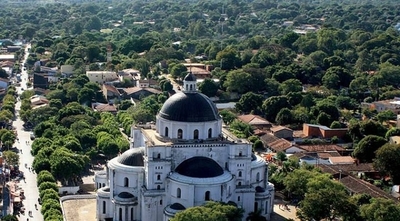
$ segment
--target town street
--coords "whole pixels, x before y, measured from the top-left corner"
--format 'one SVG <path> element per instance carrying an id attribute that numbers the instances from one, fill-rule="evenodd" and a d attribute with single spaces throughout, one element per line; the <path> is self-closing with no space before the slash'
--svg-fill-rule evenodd
<path id="1" fill-rule="evenodd" d="M 36 176 L 28 167 L 32 167 L 34 157 L 30 154 L 30 147 L 32 142 L 30 139 L 30 131 L 24 131 L 23 126 L 24 122 L 20 119 L 19 114 L 21 103 L 19 98 L 15 106 L 17 118 L 13 122 L 13 127 L 17 130 L 19 140 L 14 145 L 19 149 L 23 151 L 20 154 L 20 170 L 24 172 L 25 180 L 20 180 L 19 185 L 24 191 L 26 198 L 22 201 L 25 208 L 25 215 L 20 214 L 19 221 L 35 220 L 33 221 L 42 221 L 43 217 L 40 211 L 40 206 L 38 203 L 39 194 L 37 186 Z M 22 68 L 21 79 L 21 86 L 16 88 L 19 95 L 25 90 L 27 89 L 28 74 L 27 71 Z M 32 45 L 28 44 L 25 49 L 25 55 L 23 63 L 25 63 L 27 59 L 29 54 L 28 50 Z M 32 216 L 28 216 L 28 211 L 32 211 Z M 35 204 L 37 204 L 37 211 L 35 208 Z M 25 169 L 25 163 L 27 166 Z"/>

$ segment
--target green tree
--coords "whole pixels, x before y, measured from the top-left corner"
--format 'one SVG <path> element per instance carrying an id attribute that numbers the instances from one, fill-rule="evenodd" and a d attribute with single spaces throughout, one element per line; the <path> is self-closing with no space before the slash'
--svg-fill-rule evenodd
<path id="1" fill-rule="evenodd" d="M 40 171 L 37 177 L 37 184 L 39 187 L 41 183 L 46 182 L 56 182 L 55 178 L 53 176 L 50 172 L 46 170 L 41 170 L 43 171 Z"/>
<path id="2" fill-rule="evenodd" d="M 252 212 L 250 212 L 246 218 L 246 221 L 267 221 L 267 220 L 264 216 L 260 215 L 262 214 L 262 210 L 260 208 L 259 210 Z"/>
<path id="3" fill-rule="evenodd" d="M 7 215 L 1 218 L 2 221 L 18 221 L 18 217 L 14 215 L 8 214 L 10 215 Z"/>
<path id="4" fill-rule="evenodd" d="M 382 123 L 390 120 L 396 120 L 397 116 L 393 111 L 389 110 L 384 110 L 386 111 L 382 111 L 377 114 L 376 117 L 378 120 L 378 121 Z"/>
<path id="5" fill-rule="evenodd" d="M 252 92 L 247 92 L 247 93 L 241 96 L 240 100 L 236 103 L 235 108 L 239 111 L 244 113 L 248 113 L 253 112 L 257 113 L 261 106 L 263 101 L 263 96 L 261 95 L 256 94 Z"/>
<path id="6" fill-rule="evenodd" d="M 227 75 L 226 80 L 223 84 L 224 87 L 229 91 L 235 91 L 239 93 L 245 93 L 251 91 L 252 87 L 251 75 L 249 73 L 245 72 L 242 70 L 232 70 L 234 71 L 230 71 Z"/>
<path id="7" fill-rule="evenodd" d="M 388 199 L 378 198 L 372 198 L 370 204 L 365 204 L 360 207 L 361 214 L 362 218 L 366 221 L 396 221 L 399 219 L 400 215 L 400 206 L 393 201 Z"/>
<path id="8" fill-rule="evenodd" d="M 279 90 L 282 95 L 286 95 L 291 92 L 301 92 L 302 90 L 302 83 L 297 79 L 290 79 L 281 83 L 279 87 Z"/>
<path id="9" fill-rule="evenodd" d="M 389 140 L 391 136 L 396 136 L 400 135 L 400 128 L 396 127 L 392 127 L 392 128 L 388 130 L 385 136 L 386 139 Z"/>
<path id="10" fill-rule="evenodd" d="M 178 79 L 180 78 L 183 79 L 187 73 L 187 68 L 182 64 L 174 64 L 170 69 L 169 73 L 170 73 L 173 78 Z"/>
<path id="11" fill-rule="evenodd" d="M 242 122 L 238 120 L 234 120 L 230 125 L 230 129 L 237 137 L 242 138 L 246 138 L 250 136 L 253 132 L 253 131 L 250 125 Z"/>
<path id="12" fill-rule="evenodd" d="M 238 221 L 242 220 L 244 209 L 240 209 L 232 205 L 227 204 L 218 202 L 208 201 L 205 205 L 201 206 L 192 207 L 185 210 L 176 214 L 174 218 L 171 219 L 171 221 L 218 221 L 225 220 Z"/>
<path id="13" fill-rule="evenodd" d="M 292 112 L 287 108 L 282 108 L 278 113 L 275 119 L 275 122 L 280 125 L 284 125 L 293 123 L 293 117 L 294 119 Z"/>
<path id="14" fill-rule="evenodd" d="M 307 190 L 307 186 L 308 182 L 319 174 L 320 173 L 315 170 L 310 170 L 312 171 L 302 168 L 301 169 L 297 169 L 292 172 L 287 174 L 283 181 L 286 190 L 293 194 L 294 194 L 302 199 L 305 195 Z"/>
<path id="15" fill-rule="evenodd" d="M 385 139 L 379 136 L 373 135 L 367 135 L 367 136 L 360 140 L 360 141 L 357 145 L 353 153 L 353 156 L 362 162 L 372 162 L 375 157 L 375 152 L 387 142 Z"/>
<path id="16" fill-rule="evenodd" d="M 322 220 L 326 219 L 332 221 L 339 217 L 344 217 L 351 216 L 352 212 L 358 208 L 349 201 L 349 197 L 344 186 L 340 183 L 336 181 L 330 179 L 329 175 L 325 174 L 321 174 L 311 179 L 307 184 L 307 192 L 304 198 L 300 203 L 300 207 L 297 211 L 297 216 L 302 220 Z"/>
<path id="17" fill-rule="evenodd" d="M 217 94 L 218 88 L 217 84 L 211 79 L 207 78 L 199 84 L 199 91 L 209 97 L 213 97 Z"/>
<path id="18" fill-rule="evenodd" d="M 220 111 L 220 115 L 221 115 L 223 120 L 225 124 L 229 125 L 231 123 L 236 119 L 236 115 L 231 111 L 225 109 L 225 110 Z"/>
<path id="19" fill-rule="evenodd" d="M 338 121 L 333 121 L 330 126 L 331 130 L 332 129 L 342 128 L 343 127 L 341 123 Z"/>
<path id="20" fill-rule="evenodd" d="M 397 144 L 385 144 L 376 151 L 376 157 L 374 161 L 374 166 L 380 171 L 381 171 L 390 175 L 394 184 L 400 184 L 400 162 L 398 157 L 400 157 L 400 146 Z"/>
<path id="21" fill-rule="evenodd" d="M 12 151 L 4 151 L 3 154 L 2 154 L 5 160 L 8 165 L 17 166 L 19 165 L 19 155 L 16 153 Z"/>
<path id="22" fill-rule="evenodd" d="M 76 176 L 80 174 L 84 168 L 86 164 L 88 159 L 85 156 L 76 154 L 67 149 L 63 147 L 56 149 L 50 157 L 51 172 L 53 176 L 60 180 L 65 181 Z"/>
<path id="23" fill-rule="evenodd" d="M 265 113 L 267 120 L 272 121 L 274 121 L 277 115 L 281 109 L 285 108 L 289 108 L 291 107 L 286 96 L 272 96 L 265 100 L 262 105 L 262 108 Z"/>

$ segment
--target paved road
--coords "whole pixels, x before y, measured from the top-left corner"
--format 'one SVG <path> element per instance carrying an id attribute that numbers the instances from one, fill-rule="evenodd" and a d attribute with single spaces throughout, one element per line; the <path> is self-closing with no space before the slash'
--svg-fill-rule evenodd
<path id="1" fill-rule="evenodd" d="M 16 142 L 14 146 L 23 151 L 20 154 L 20 170 L 24 171 L 25 179 L 25 183 L 22 179 L 18 185 L 24 190 L 26 198 L 23 200 L 23 204 L 26 210 L 25 215 L 20 214 L 19 220 L 22 221 L 30 220 L 31 221 L 43 221 L 43 217 L 40 211 L 40 205 L 38 205 L 39 192 L 37 186 L 36 175 L 23 165 L 27 164 L 30 168 L 34 158 L 30 153 L 30 146 L 32 142 L 30 139 L 30 131 L 24 131 L 23 126 L 24 122 L 20 119 L 19 114 L 21 103 L 22 102 L 18 101 L 15 108 L 16 109 L 17 117 L 13 124 L 14 128 L 16 128 L 18 134 L 19 142 Z M 22 71 L 21 76 L 21 86 L 16 88 L 19 95 L 27 88 L 26 84 L 28 79 L 28 74 L 26 71 Z M 24 64 L 29 54 L 28 50 L 31 46 L 28 44 L 25 50 Z M 32 211 L 32 215 L 30 218 L 28 215 L 28 211 Z M 35 209 L 35 203 L 38 207 L 38 210 Z M 29 144 L 26 143 L 29 142 Z"/>

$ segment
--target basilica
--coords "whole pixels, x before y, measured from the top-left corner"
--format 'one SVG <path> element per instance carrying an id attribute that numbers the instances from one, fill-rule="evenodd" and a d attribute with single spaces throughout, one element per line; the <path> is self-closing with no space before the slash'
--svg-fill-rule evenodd
<path id="1" fill-rule="evenodd" d="M 133 125 L 131 132 L 131 148 L 108 162 L 106 171 L 95 173 L 95 183 L 97 190 L 97 220 L 102 221 L 112 220 L 117 221 L 168 221 L 176 214 L 188 208 L 202 205 L 207 201 L 219 201 L 233 204 L 244 209 L 244 219 L 251 212 L 259 210 L 269 220 L 273 210 L 274 188 L 272 184 L 268 182 L 268 168 L 266 162 L 260 157 L 253 154 L 251 144 L 246 140 L 237 138 L 231 134 L 223 127 L 223 123 L 214 103 L 205 95 L 197 91 L 196 84 L 196 78 L 190 72 L 184 79 L 183 89 L 170 97 L 163 105 L 156 117 L 156 122 L 143 125 Z"/>

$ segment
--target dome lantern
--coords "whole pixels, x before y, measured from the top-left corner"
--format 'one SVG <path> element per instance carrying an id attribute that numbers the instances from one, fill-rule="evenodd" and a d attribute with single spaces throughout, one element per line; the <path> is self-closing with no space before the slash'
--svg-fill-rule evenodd
<path id="1" fill-rule="evenodd" d="M 183 87 L 184 92 L 197 92 L 196 83 L 196 77 L 191 73 L 193 72 L 189 72 L 185 77 L 183 81 L 184 84 Z"/>

